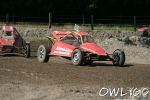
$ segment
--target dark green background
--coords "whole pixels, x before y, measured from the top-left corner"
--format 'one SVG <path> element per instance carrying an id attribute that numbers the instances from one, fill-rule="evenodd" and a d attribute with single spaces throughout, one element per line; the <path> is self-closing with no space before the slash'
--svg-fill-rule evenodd
<path id="1" fill-rule="evenodd" d="M 72 21 L 72 20 L 76 21 L 79 19 L 70 19 L 73 18 L 81 18 L 82 20 L 82 15 L 86 16 L 88 19 L 91 14 L 94 14 L 95 17 L 99 18 L 103 16 L 145 16 L 149 16 L 150 14 L 150 0 L 0 0 L 0 12 L 1 20 L 5 20 L 4 19 L 7 14 L 11 17 L 12 20 L 12 16 L 15 16 L 15 19 L 18 20 L 24 20 L 23 18 L 21 19 L 21 17 L 39 17 L 39 19 L 37 18 L 39 21 L 41 16 L 43 19 L 40 20 L 46 21 L 47 21 L 48 14 L 50 11 L 53 15 L 53 18 L 63 18 L 59 20 L 65 21 L 65 18 L 71 18 L 68 20 Z M 54 19 L 54 21 L 57 20 L 59 19 Z M 32 19 L 30 18 L 31 20 L 29 21 L 32 21 Z"/>
<path id="2" fill-rule="evenodd" d="M 37 16 L 35 15 L 42 16 L 46 16 L 49 11 L 50 11 L 57 15 L 62 14 L 78 15 L 83 14 L 88 14 L 93 13 L 97 15 L 150 15 L 149 13 L 150 4 L 150 0 L 0 0 L 0 15 L 2 15 L 8 13 L 14 13 L 17 15 L 22 15 Z"/>

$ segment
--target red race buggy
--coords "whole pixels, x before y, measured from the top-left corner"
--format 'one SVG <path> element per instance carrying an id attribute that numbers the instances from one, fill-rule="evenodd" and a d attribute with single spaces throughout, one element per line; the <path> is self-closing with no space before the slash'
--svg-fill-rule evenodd
<path id="1" fill-rule="evenodd" d="M 2 26 L 0 33 L 0 55 L 13 54 L 19 55 L 23 55 L 23 56 L 28 58 L 29 56 L 30 58 L 30 42 L 28 42 L 24 40 L 16 29 L 17 28 L 15 28 L 12 26 Z"/>
<path id="2" fill-rule="evenodd" d="M 60 56 L 68 59 L 71 60 L 72 64 L 75 65 L 79 65 L 92 64 L 94 60 L 95 61 L 112 61 L 114 66 L 123 66 L 125 61 L 125 54 L 123 50 L 119 49 L 115 50 L 111 55 L 107 53 L 104 49 L 96 44 L 93 39 L 88 33 L 84 32 L 76 31 L 78 32 L 58 31 L 53 31 L 50 36 L 47 36 L 48 40 L 49 40 L 48 44 L 49 44 L 48 46 L 42 45 L 39 46 L 37 53 L 37 57 L 38 61 L 44 63 L 44 62 L 48 62 L 50 56 Z"/>

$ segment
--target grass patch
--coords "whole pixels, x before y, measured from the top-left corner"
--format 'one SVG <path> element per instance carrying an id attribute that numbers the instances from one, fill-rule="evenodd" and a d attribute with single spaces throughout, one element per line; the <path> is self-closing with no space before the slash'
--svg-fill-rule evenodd
<path id="1" fill-rule="evenodd" d="M 103 36 L 103 34 L 106 38 L 108 34 L 116 35 L 120 35 L 126 33 L 124 34 L 129 33 L 130 33 L 134 32 L 134 28 L 133 25 L 125 24 L 95 24 L 94 26 L 94 30 L 91 30 L 91 26 L 90 24 L 86 24 L 82 25 L 81 23 L 81 25 L 79 24 L 81 30 L 85 31 L 90 32 L 90 34 L 97 38 L 99 38 L 99 36 Z M 20 33 L 25 39 L 31 41 L 40 40 L 44 40 L 48 39 L 46 37 L 48 30 L 48 23 L 31 23 L 17 22 L 17 23 L 13 25 L 12 23 L 12 25 L 17 28 L 17 29 Z M 59 30 L 70 31 L 74 31 L 74 25 L 76 24 L 68 23 L 64 23 L 66 24 L 60 23 L 62 24 L 58 23 L 53 23 L 52 26 L 52 30 Z M 5 24 L 4 23 L 0 23 L 1 26 Z"/>
<path id="2" fill-rule="evenodd" d="M 23 39 L 30 41 L 38 41 L 47 40 L 46 35 L 39 35 L 41 36 L 37 35 L 39 36 L 35 35 L 27 35 L 22 37 L 25 38 Z"/>

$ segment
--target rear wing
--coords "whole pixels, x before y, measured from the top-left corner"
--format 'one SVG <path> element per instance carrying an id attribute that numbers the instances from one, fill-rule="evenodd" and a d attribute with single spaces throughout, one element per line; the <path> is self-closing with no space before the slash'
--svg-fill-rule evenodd
<path id="1" fill-rule="evenodd" d="M 13 26 L 2 26 L 2 30 L 5 32 L 8 31 L 12 32 L 10 31 L 14 31 L 14 30 Z"/>

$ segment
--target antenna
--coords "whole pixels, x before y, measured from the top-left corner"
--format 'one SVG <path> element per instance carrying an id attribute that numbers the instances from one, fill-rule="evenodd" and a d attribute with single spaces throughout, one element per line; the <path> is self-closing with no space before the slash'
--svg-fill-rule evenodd
<path id="1" fill-rule="evenodd" d="M 78 32 L 79 32 L 79 30 L 80 26 L 76 24 L 75 23 L 74 30 Z"/>

